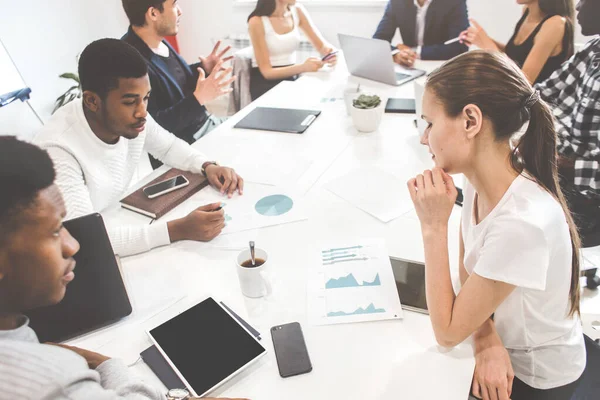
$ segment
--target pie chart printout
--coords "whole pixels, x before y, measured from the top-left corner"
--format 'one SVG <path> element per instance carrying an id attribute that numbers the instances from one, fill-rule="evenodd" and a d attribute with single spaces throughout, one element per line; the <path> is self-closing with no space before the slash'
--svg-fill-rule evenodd
<path id="1" fill-rule="evenodd" d="M 261 215 L 266 216 L 279 216 L 288 213 L 293 207 L 293 201 L 290 197 L 283 195 L 278 194 L 265 197 L 261 199 L 257 202 L 255 206 L 255 210 Z"/>

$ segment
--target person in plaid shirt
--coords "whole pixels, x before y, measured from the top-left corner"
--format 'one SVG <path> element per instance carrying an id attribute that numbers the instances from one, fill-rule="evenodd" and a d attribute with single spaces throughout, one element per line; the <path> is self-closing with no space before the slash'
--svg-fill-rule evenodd
<path id="1" fill-rule="evenodd" d="M 596 36 L 587 43 L 584 48 L 566 62 L 546 80 L 537 86 L 543 99 L 555 107 L 554 111 L 557 121 L 559 164 L 563 189 L 582 235 L 585 239 L 586 235 L 600 230 L 600 37 Z M 600 35 L 600 2 L 596 0 L 580 0 L 577 6 L 579 22 L 584 35 Z"/>
<path id="2" fill-rule="evenodd" d="M 542 98 L 555 107 L 555 115 L 557 119 L 558 143 L 558 151 L 561 156 L 560 165 L 564 178 L 569 178 L 567 192 L 575 193 L 579 201 L 591 205 L 595 215 L 596 225 L 600 216 L 600 156 L 600 37 L 594 37 L 585 47 L 565 63 L 546 80 L 537 86 Z M 593 0 L 581 0 L 577 6 L 579 13 L 577 18 L 585 35 L 595 35 L 600 34 L 600 2 Z M 581 210 L 572 210 L 576 213 Z"/>
<path id="3" fill-rule="evenodd" d="M 581 235 L 583 247 L 590 247 L 600 245 L 600 37 L 596 36 L 587 43 L 583 49 L 566 62 L 545 81 L 536 86 L 542 98 L 555 107 L 554 113 L 557 119 L 559 163 L 559 172 L 561 176 L 561 185 L 576 224 Z M 587 36 L 600 34 L 600 0 L 580 0 L 577 6 L 579 22 L 582 28 L 582 33 Z M 588 289 L 594 289 L 600 286 L 600 277 L 596 276 L 597 269 L 586 271 Z"/>

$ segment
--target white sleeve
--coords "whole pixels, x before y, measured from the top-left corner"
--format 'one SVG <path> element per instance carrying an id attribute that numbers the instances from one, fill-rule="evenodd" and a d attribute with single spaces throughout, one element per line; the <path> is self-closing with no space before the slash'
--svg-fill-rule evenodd
<path id="1" fill-rule="evenodd" d="M 102 400 L 160 400 L 165 399 L 165 394 L 156 388 L 149 385 L 130 372 L 125 364 L 121 360 L 115 359 L 111 359 L 101 364 L 96 370 L 81 371 L 78 375 L 67 377 L 67 382 L 65 386 L 59 390 L 63 393 L 53 393 L 45 399 L 67 398 L 71 400 L 87 399 Z M 99 374 L 101 382 L 97 382 L 96 374 Z"/>
<path id="2" fill-rule="evenodd" d="M 201 173 L 202 166 L 205 162 L 209 161 L 205 155 L 163 128 L 149 116 L 148 117 L 146 128 L 145 150 L 157 159 L 169 166 L 177 168 L 186 171 L 190 171 L 196 173 Z"/>
<path id="3" fill-rule="evenodd" d="M 46 149 L 53 161 L 56 173 L 56 178 L 55 182 L 61 191 L 67 212 L 66 217 L 67 220 L 90 214 L 95 212 L 82 170 L 79 163 L 76 158 L 67 151 L 59 147 L 47 147 Z"/>
<path id="4" fill-rule="evenodd" d="M 545 290 L 547 274 L 549 265 L 549 256 L 550 250 L 544 233 L 541 228 L 526 221 L 513 216 L 500 216 L 493 221 L 486 234 L 484 244 L 480 251 L 479 258 L 474 268 L 473 272 L 485 278 L 503 282 L 523 288 L 539 290 Z"/>
<path id="5" fill-rule="evenodd" d="M 52 159 L 56 170 L 56 183 L 62 193 L 67 213 L 66 220 L 83 216 L 99 211 L 94 209 L 90 194 L 85 182 L 83 172 L 76 158 L 62 148 L 56 147 L 48 147 L 47 151 Z M 166 223 L 158 223 L 154 225 L 124 226 L 112 226 L 107 222 L 108 234 L 115 254 L 126 256 L 148 251 L 156 247 L 169 244 L 170 240 Z"/>

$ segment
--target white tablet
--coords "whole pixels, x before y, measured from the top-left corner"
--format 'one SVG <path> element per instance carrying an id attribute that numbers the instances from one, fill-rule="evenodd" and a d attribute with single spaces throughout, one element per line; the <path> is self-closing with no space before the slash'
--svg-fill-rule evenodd
<path id="1" fill-rule="evenodd" d="M 200 303 L 184 311 L 170 320 L 148 331 L 148 335 L 193 396 L 203 397 L 245 369 L 266 354 L 266 350 L 252 334 L 245 328 L 225 309 L 212 298 L 208 298 Z"/>
<path id="2" fill-rule="evenodd" d="M 421 263 L 390 257 L 392 267 L 398 293 L 403 310 L 404 309 L 421 313 L 428 314 L 426 298 L 425 277 L 425 265 Z"/>

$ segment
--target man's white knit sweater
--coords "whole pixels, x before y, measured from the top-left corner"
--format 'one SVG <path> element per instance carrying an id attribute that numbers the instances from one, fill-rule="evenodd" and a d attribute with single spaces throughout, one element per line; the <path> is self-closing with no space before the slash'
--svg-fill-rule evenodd
<path id="1" fill-rule="evenodd" d="M 119 202 L 124 196 L 130 186 L 131 180 L 145 151 L 149 153 L 167 165 L 196 173 L 201 173 L 202 166 L 207 160 L 205 156 L 161 127 L 148 114 L 145 130 L 135 139 L 129 140 L 122 138 L 115 144 L 108 144 L 102 141 L 95 135 L 85 117 L 81 99 L 62 107 L 51 119 L 34 139 L 34 143 L 48 151 L 54 163 L 57 175 L 56 182 L 62 192 L 66 204 L 67 220 L 95 212 L 102 213 Z M 129 226 L 109 226 L 108 231 L 115 253 L 124 256 L 144 252 L 156 247 L 169 244 L 170 240 L 166 222 L 151 225 Z"/>

